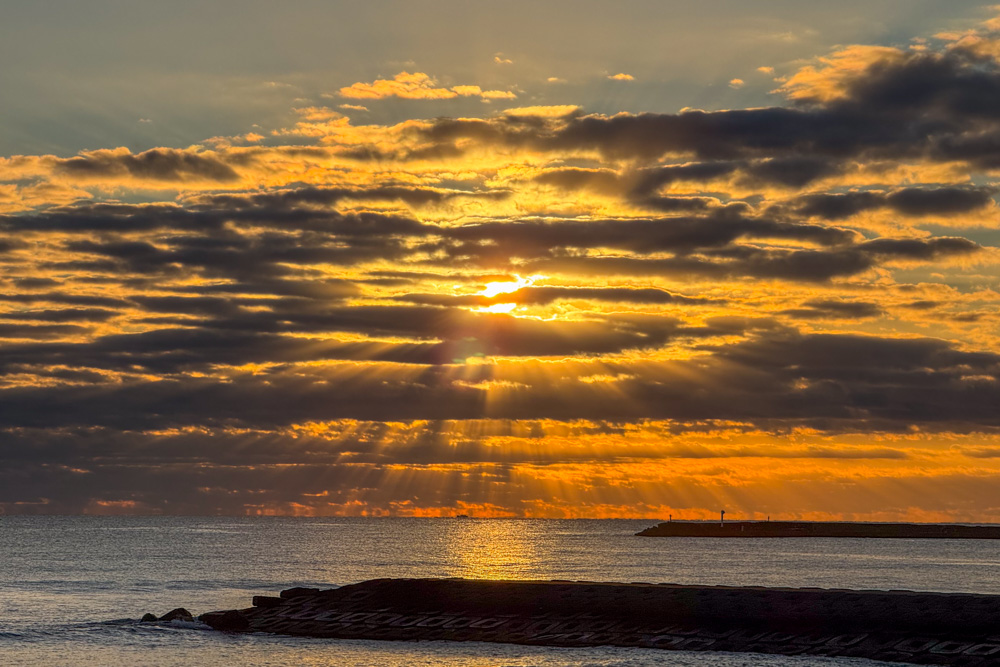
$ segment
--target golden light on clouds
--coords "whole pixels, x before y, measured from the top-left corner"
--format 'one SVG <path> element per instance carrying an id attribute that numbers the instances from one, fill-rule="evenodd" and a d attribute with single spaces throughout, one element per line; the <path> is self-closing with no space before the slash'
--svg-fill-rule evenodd
<path id="1" fill-rule="evenodd" d="M 453 86 L 449 88 L 438 86 L 437 80 L 426 73 L 420 72 L 410 73 L 403 70 L 391 79 L 377 79 L 371 83 L 357 82 L 339 89 L 339 94 L 343 97 L 353 99 L 383 99 L 389 97 L 417 100 L 433 100 L 450 99 L 460 96 L 479 96 L 485 100 L 494 99 L 514 99 L 517 95 L 511 91 L 491 90 L 484 90 L 479 86 L 470 84 Z"/>
<path id="2" fill-rule="evenodd" d="M 998 207 L 1000 51 L 990 23 L 904 45 L 849 45 L 802 60 L 755 52 L 749 69 L 704 75 L 704 109 L 642 110 L 644 100 L 668 87 L 637 61 L 573 64 L 533 59 L 517 45 L 491 45 L 451 70 L 438 59 L 403 57 L 349 72 L 312 91 L 300 78 L 265 90 L 289 96 L 283 113 L 194 142 L 122 140 L 67 152 L 43 149 L 0 157 L 0 461 L 0 512 L 201 512 L 231 514 L 610 517 L 709 517 L 722 505 L 745 517 L 986 521 L 996 518 L 1000 470 L 1000 245 Z M 477 576 L 499 576 L 520 547 L 512 539 L 508 555 L 470 548 L 457 568 Z M 622 96 L 589 108 L 578 97 L 595 90 Z M 759 98 L 776 71 L 778 87 L 767 106 Z M 716 94 L 739 105 L 715 109 Z"/>
<path id="3" fill-rule="evenodd" d="M 512 293 L 524 287 L 531 285 L 536 281 L 545 276 L 535 275 L 524 278 L 518 277 L 512 281 L 500 281 L 487 283 L 481 293 L 487 297 L 493 297 L 502 294 Z"/>

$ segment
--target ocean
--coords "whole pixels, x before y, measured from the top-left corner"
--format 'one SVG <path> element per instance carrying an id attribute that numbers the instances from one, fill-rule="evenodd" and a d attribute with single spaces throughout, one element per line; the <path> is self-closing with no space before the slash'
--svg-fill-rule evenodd
<path id="1" fill-rule="evenodd" d="M 450 577 L 648 582 L 1000 593 L 1000 554 L 997 541 L 964 540 L 639 538 L 633 533 L 656 522 L 645 520 L 557 520 L 352 518 L 30 517 L 0 516 L 0 665 L 6 666 L 225 665 L 306 665 L 475 667 L 703 665 L 721 667 L 788 665 L 806 667 L 878 664 L 867 660 L 673 652 L 605 647 L 576 649 L 469 643 L 348 641 L 215 633 L 196 623 L 139 624 L 145 611 L 160 615 L 178 606 L 195 613 L 249 606 L 252 595 L 271 595 L 293 586 L 331 587 L 378 577 Z"/>

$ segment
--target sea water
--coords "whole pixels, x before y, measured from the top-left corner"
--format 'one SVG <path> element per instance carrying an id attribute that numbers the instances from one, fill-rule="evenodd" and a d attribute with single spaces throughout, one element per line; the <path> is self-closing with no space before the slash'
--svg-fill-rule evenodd
<path id="1" fill-rule="evenodd" d="M 1000 593 L 1000 542 L 973 540 L 639 538 L 633 533 L 655 522 L 645 520 L 365 519 L 126 517 L 0 517 L 0 665 L 76 666 L 145 665 L 350 665 L 464 667 L 707 665 L 715 667 L 790 665 L 804 667 L 877 664 L 865 660 L 674 652 L 606 647 L 578 649 L 449 642 L 389 642 L 297 638 L 268 635 L 235 635 L 213 632 L 196 623 L 141 624 L 137 620 L 145 611 L 160 615 L 179 605 L 197 613 L 249 606 L 251 595 L 271 595 L 293 586 L 329 587 L 380 577 L 450 577 L 648 582 Z"/>

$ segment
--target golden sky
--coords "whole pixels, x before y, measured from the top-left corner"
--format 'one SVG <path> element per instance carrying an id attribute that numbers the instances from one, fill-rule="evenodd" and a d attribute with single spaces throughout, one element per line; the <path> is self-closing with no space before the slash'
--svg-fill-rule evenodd
<path id="1" fill-rule="evenodd" d="M 6 77 L 14 102 L 0 116 L 11 129 L 0 150 L 0 513 L 138 513 L 703 518 L 724 509 L 731 518 L 998 521 L 1000 510 L 1000 230 L 996 197 L 1000 159 L 1000 23 L 996 7 L 932 2 L 919 22 L 907 2 L 858 3 L 858 15 L 779 2 L 716 2 L 670 16 L 662 3 L 636 3 L 634 16 L 581 18 L 526 5 L 517 25 L 478 9 L 450 17 L 453 40 L 436 38 L 443 27 L 394 2 L 380 16 L 344 5 L 337 17 L 318 7 L 267 24 L 256 2 L 234 21 L 221 2 L 207 7 L 213 42 L 193 15 L 155 20 L 138 8 L 112 26 L 42 24 L 24 7 L 12 19 L 28 57 Z M 320 48 L 304 35 L 298 52 L 291 40 L 310 15 L 356 38 L 308 64 Z M 107 49 L 71 55 L 78 40 L 102 29 Z M 546 46 L 531 38 L 546 25 L 565 31 Z M 188 51 L 219 56 L 199 70 Z M 599 20 L 621 30 L 599 41 Z"/>

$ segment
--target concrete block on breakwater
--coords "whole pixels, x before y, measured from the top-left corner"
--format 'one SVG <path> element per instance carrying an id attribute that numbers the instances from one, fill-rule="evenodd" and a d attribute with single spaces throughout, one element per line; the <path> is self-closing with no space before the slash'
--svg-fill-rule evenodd
<path id="1" fill-rule="evenodd" d="M 850 656 L 908 663 L 977 666 L 1000 665 L 1000 596 L 911 592 L 633 584 L 556 581 L 494 581 L 451 579 L 379 579 L 328 590 L 300 588 L 283 591 L 279 597 L 257 597 L 252 608 L 203 614 L 199 619 L 216 629 L 239 632 L 265 632 L 314 637 L 366 639 L 481 641 L 574 647 L 608 645 L 695 651 L 755 652 L 788 655 Z"/>

